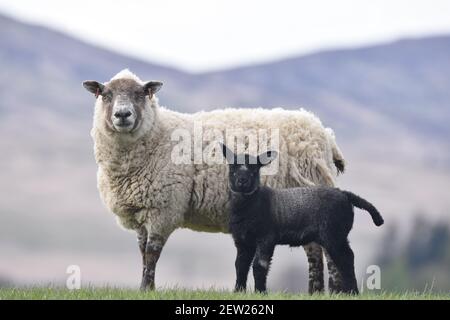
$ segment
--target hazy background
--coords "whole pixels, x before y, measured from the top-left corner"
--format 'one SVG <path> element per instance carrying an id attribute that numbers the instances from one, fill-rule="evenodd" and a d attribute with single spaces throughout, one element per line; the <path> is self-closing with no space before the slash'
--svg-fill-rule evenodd
<path id="1" fill-rule="evenodd" d="M 318 115 L 325 125 L 333 128 L 348 164 L 346 173 L 337 180 L 340 187 L 352 190 L 374 202 L 385 217 L 386 225 L 379 229 L 373 226 L 368 215 L 357 213 L 351 239 L 356 257 L 358 280 L 363 280 L 368 264 L 379 264 L 382 268 L 382 288 L 392 290 L 432 288 L 450 292 L 450 196 L 450 1 L 279 1 L 275 3 L 267 1 L 122 1 L 0 1 L 0 287 L 65 282 L 67 265 L 76 264 L 81 267 L 83 284 L 138 287 L 140 279 L 140 259 L 134 234 L 121 230 L 101 203 L 96 187 L 96 169 L 90 136 L 94 99 L 80 86 L 83 79 L 106 81 L 123 68 L 129 68 L 142 78 L 163 80 L 164 86 L 159 96 L 161 103 L 175 110 L 189 112 L 224 107 L 282 107 L 293 109 L 303 106 Z M 179 230 L 169 239 L 157 268 L 157 286 L 205 287 L 214 286 L 231 288 L 234 280 L 234 247 L 229 236 Z M 273 289 L 306 291 L 307 263 L 302 249 L 276 248 L 269 286 Z"/>

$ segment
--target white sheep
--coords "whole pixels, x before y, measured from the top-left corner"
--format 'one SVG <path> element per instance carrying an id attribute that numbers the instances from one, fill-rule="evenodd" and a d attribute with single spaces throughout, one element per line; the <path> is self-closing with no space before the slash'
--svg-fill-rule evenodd
<path id="1" fill-rule="evenodd" d="M 266 176 L 262 183 L 279 188 L 317 184 L 333 186 L 337 171 L 344 171 L 344 159 L 336 144 L 332 131 L 324 128 L 318 118 L 305 110 L 289 111 L 281 109 L 227 109 L 191 114 L 178 113 L 159 106 L 155 94 L 163 84 L 156 81 L 143 82 L 128 70 L 123 70 L 105 84 L 94 81 L 83 81 L 83 86 L 97 97 L 95 107 L 93 128 L 91 134 L 94 140 L 95 159 L 98 165 L 98 186 L 103 202 L 118 218 L 119 223 L 125 228 L 135 230 L 143 260 L 143 273 L 141 289 L 153 289 L 156 265 L 163 247 L 171 233 L 176 229 L 186 227 L 191 229 L 212 232 L 228 232 L 228 220 L 227 167 L 225 163 L 221 164 L 208 163 L 204 161 L 178 164 L 173 158 L 174 149 L 181 142 L 174 140 L 174 130 L 182 131 L 194 136 L 197 124 L 201 123 L 203 132 L 220 132 L 225 138 L 227 130 L 243 128 L 247 130 L 279 130 L 279 165 L 277 174 Z M 316 244 L 305 246 L 310 269 L 309 292 L 323 291 L 323 265 L 322 248 Z M 332 263 L 328 258 L 331 289 L 339 289 L 339 277 Z"/>

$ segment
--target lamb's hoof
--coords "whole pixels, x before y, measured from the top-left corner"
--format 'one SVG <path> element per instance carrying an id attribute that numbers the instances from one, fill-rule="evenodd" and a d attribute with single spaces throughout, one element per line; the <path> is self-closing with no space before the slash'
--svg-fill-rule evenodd
<path id="1" fill-rule="evenodd" d="M 263 295 L 267 295 L 268 293 L 266 289 L 256 289 L 255 292 L 256 293 Z"/>
<path id="2" fill-rule="evenodd" d="M 233 291 L 235 293 L 245 293 L 246 291 L 246 287 L 240 286 L 236 286 Z"/>

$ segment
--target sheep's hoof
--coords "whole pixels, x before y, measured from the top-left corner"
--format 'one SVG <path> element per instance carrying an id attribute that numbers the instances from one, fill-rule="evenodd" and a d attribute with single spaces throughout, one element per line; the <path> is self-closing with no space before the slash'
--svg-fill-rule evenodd
<path id="1" fill-rule="evenodd" d="M 352 289 L 349 294 L 352 295 L 359 295 L 359 290 L 357 289 Z"/>
<path id="2" fill-rule="evenodd" d="M 323 281 L 318 280 L 314 281 L 315 280 L 310 280 L 309 283 L 308 293 L 311 295 L 314 294 L 319 294 L 324 292 L 324 285 Z"/>
<path id="3" fill-rule="evenodd" d="M 328 285 L 329 293 L 332 294 L 338 294 L 343 292 L 343 290 L 341 290 L 341 286 L 343 285 L 337 284 L 337 282 L 330 279 Z"/>
<path id="4" fill-rule="evenodd" d="M 140 290 L 143 291 L 150 291 L 155 290 L 155 286 L 154 283 L 145 281 L 143 280 L 142 284 L 141 282 Z"/>
<path id="5" fill-rule="evenodd" d="M 356 288 L 352 288 L 354 289 L 346 289 L 340 290 L 337 292 L 335 292 L 339 294 L 354 295 L 359 295 L 359 290 Z"/>
<path id="6" fill-rule="evenodd" d="M 151 291 L 155 290 L 154 286 L 140 286 L 140 291 L 144 292 Z"/>

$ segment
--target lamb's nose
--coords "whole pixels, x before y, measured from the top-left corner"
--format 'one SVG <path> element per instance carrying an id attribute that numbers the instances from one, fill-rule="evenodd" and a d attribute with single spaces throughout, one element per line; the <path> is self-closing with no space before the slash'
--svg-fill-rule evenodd
<path id="1" fill-rule="evenodd" d="M 128 111 L 118 111 L 114 113 L 114 115 L 116 118 L 125 119 L 132 115 L 131 111 L 127 110 Z"/>
<path id="2" fill-rule="evenodd" d="M 237 184 L 241 186 L 246 184 L 248 183 L 248 179 L 246 178 L 239 178 L 237 182 L 239 183 Z"/>

